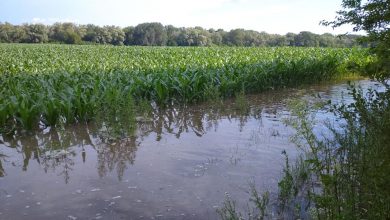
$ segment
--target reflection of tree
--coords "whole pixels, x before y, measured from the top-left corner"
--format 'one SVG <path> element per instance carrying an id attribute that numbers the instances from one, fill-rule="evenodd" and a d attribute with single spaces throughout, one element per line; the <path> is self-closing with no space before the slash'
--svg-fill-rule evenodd
<path id="1" fill-rule="evenodd" d="M 57 167 L 63 166 L 64 171 L 59 174 L 64 175 L 65 182 L 68 182 L 69 178 L 69 172 L 74 164 L 72 158 L 76 154 L 69 148 L 77 141 L 73 138 L 75 135 L 75 131 L 67 130 L 61 130 L 53 129 L 48 132 L 39 132 L 34 135 L 22 135 L 9 138 L 3 135 L 3 139 L 8 143 L 8 147 L 13 148 L 22 156 L 23 160 L 22 170 L 27 171 L 30 160 L 33 160 L 40 164 L 44 171 L 47 172 L 52 169 L 54 172 Z"/>
<path id="2" fill-rule="evenodd" d="M 4 177 L 5 175 L 5 171 L 2 164 L 2 158 L 5 157 L 6 157 L 6 155 L 0 154 L 0 177 Z"/>
<path id="3" fill-rule="evenodd" d="M 84 163 L 87 158 L 86 148 L 91 147 L 97 152 L 97 167 L 99 176 L 102 177 L 115 170 L 119 180 L 123 177 L 124 171 L 134 163 L 138 146 L 144 137 L 155 133 L 157 141 L 161 139 L 164 133 L 172 134 L 179 139 L 183 133 L 192 133 L 200 137 L 209 131 L 218 129 L 218 124 L 222 119 L 237 120 L 241 132 L 249 118 L 260 118 L 264 114 L 276 114 L 277 110 L 284 106 L 277 104 L 285 94 L 273 96 L 269 94 L 267 95 L 272 98 L 265 100 L 263 96 L 249 97 L 248 101 L 251 107 L 243 111 L 234 107 L 234 101 L 228 100 L 221 104 L 214 104 L 206 103 L 198 105 L 168 106 L 161 108 L 153 105 L 151 111 L 136 123 L 134 118 L 123 119 L 116 117 L 114 123 L 102 120 L 86 124 L 71 125 L 65 128 L 53 128 L 31 134 L 21 134 L 19 130 L 13 135 L 2 135 L 2 141 L 0 147 L 6 146 L 15 150 L 17 154 L 22 156 L 22 170 L 27 171 L 30 161 L 35 161 L 42 167 L 45 172 L 53 172 L 57 171 L 63 176 L 66 183 L 70 180 L 71 173 L 75 165 L 75 157 L 79 156 Z M 5 175 L 4 165 L 5 161 L 0 153 L 0 177 Z"/>
<path id="4" fill-rule="evenodd" d="M 157 141 L 165 129 L 168 133 L 175 134 L 176 138 L 180 138 L 180 135 L 184 132 L 188 132 L 190 131 L 194 133 L 198 136 L 202 136 L 205 132 L 204 130 L 203 121 L 205 114 L 205 112 L 197 111 L 193 111 L 187 106 L 183 106 L 185 107 L 177 108 L 174 107 L 166 109 L 156 109 L 153 113 L 153 121 L 152 125 L 153 129 L 151 129 L 157 133 Z"/>
<path id="5" fill-rule="evenodd" d="M 134 135 L 128 138 L 118 139 L 107 139 L 106 132 L 102 132 L 102 129 L 94 124 L 87 125 L 78 125 L 60 129 L 53 128 L 45 132 L 37 132 L 33 135 L 14 135 L 10 136 L 2 135 L 4 142 L 0 142 L 0 147 L 7 147 L 15 149 L 18 155 L 22 156 L 22 170 L 27 171 L 30 161 L 36 161 L 46 173 L 51 172 L 60 171 L 59 175 L 63 176 L 65 183 L 68 183 L 75 163 L 74 159 L 80 151 L 81 160 L 85 162 L 87 156 L 85 149 L 88 145 L 92 147 L 98 152 L 99 175 L 102 176 L 106 175 L 107 171 L 111 171 L 116 167 L 118 174 L 118 179 L 122 178 L 124 170 L 127 168 L 127 164 L 134 164 L 135 154 L 138 144 Z M 2 155 L 0 153 L 0 176 L 5 176 L 5 171 L 1 160 Z"/>
<path id="6" fill-rule="evenodd" d="M 110 143 L 99 143 L 94 147 L 97 152 L 98 156 L 97 166 L 99 175 L 101 177 L 105 176 L 107 173 L 112 171 L 116 169 L 119 181 L 121 180 L 124 172 L 127 168 L 127 164 L 132 165 L 135 159 L 135 153 L 139 144 L 136 139 L 136 137 L 131 137 L 120 140 Z"/>
<path id="7" fill-rule="evenodd" d="M 38 146 L 37 139 L 33 137 L 29 136 L 24 136 L 20 138 L 20 146 L 22 150 L 23 158 L 23 168 L 22 166 L 23 171 L 26 171 L 30 160 L 32 159 L 36 159 L 39 163 L 39 158 L 38 156 L 39 154 L 37 146 Z"/>
<path id="8" fill-rule="evenodd" d="M 218 121 L 222 119 L 226 119 L 230 120 L 235 119 L 239 120 L 240 132 L 245 125 L 249 117 L 258 117 L 255 110 L 247 110 L 243 111 L 235 109 L 232 103 L 227 101 L 222 105 L 210 105 L 190 106 L 186 105 L 180 106 L 170 106 L 163 108 L 156 107 L 152 109 L 151 121 L 147 123 L 140 123 L 139 128 L 141 134 L 146 135 L 150 133 L 156 133 L 157 141 L 161 140 L 162 134 L 165 133 L 173 134 L 178 138 L 180 138 L 181 134 L 190 132 L 200 137 L 204 135 L 208 131 L 212 129 L 216 130 L 218 127 Z"/>

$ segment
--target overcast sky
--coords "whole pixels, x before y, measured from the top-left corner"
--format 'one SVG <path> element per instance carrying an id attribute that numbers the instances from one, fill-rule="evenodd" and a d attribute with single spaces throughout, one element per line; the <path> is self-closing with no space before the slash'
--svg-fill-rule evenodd
<path id="1" fill-rule="evenodd" d="M 290 32 L 309 31 L 320 34 L 326 32 L 337 34 L 351 32 L 351 28 L 347 26 L 335 29 L 320 26 L 319 22 L 324 19 L 331 20 L 336 16 L 336 11 L 341 9 L 341 0 L 60 0 L 0 0 L 0 22 L 7 21 L 14 24 L 29 23 L 38 23 L 51 24 L 55 22 L 71 21 L 79 24 L 114 25 L 123 27 L 136 25 L 145 22 L 160 22 L 165 25 L 171 24 L 177 27 L 187 27 L 200 26 L 205 28 L 224 29 L 228 31 L 235 28 L 241 28 L 272 33 L 284 34 Z"/>

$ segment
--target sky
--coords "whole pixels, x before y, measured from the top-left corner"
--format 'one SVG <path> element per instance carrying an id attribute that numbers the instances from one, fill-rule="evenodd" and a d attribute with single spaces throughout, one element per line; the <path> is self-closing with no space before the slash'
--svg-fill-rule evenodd
<path id="1" fill-rule="evenodd" d="M 319 34 L 326 33 L 338 34 L 351 33 L 353 29 L 349 26 L 345 26 L 335 29 L 318 25 L 321 20 L 332 20 L 336 15 L 336 11 L 341 9 L 341 0 L 60 0 L 0 0 L 0 22 L 9 22 L 13 24 L 36 23 L 51 24 L 55 22 L 73 22 L 79 24 L 114 25 L 123 27 L 132 26 L 146 22 L 159 22 L 165 25 L 173 25 L 177 27 L 189 27 L 200 26 L 207 29 L 212 28 L 217 29 L 221 28 L 228 31 L 237 28 L 243 28 L 249 30 L 263 31 L 273 34 L 285 34 L 289 32 L 298 33 L 302 31 L 309 31 Z"/>

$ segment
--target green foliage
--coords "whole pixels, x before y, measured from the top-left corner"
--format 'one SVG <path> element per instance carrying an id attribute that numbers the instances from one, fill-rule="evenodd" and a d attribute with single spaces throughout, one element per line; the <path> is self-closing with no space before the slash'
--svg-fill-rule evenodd
<path id="1" fill-rule="evenodd" d="M 248 104 L 240 92 L 250 93 L 316 82 L 333 78 L 360 69 L 372 60 L 363 49 L 326 49 L 304 48 L 162 48 L 95 46 L 42 45 L 27 45 L 1 44 L 0 49 L 0 81 L 2 86 L 0 90 L 0 127 L 12 128 L 16 125 L 30 129 L 37 127 L 39 122 L 47 126 L 93 120 L 99 111 L 108 106 L 124 109 L 126 104 L 122 100 L 148 100 L 161 104 L 198 102 L 236 96 L 237 108 L 247 108 Z"/>
<path id="2" fill-rule="evenodd" d="M 225 200 L 221 208 L 216 210 L 222 220 L 240 220 L 244 219 L 253 220 L 262 220 L 268 217 L 269 196 L 269 192 L 267 191 L 260 195 L 255 187 L 254 183 L 251 183 L 250 186 L 251 192 L 250 190 L 251 195 L 249 201 L 254 205 L 248 205 L 247 216 L 245 216 L 240 212 L 237 209 L 236 203 L 231 197 L 228 193 L 226 193 Z"/>
<path id="3" fill-rule="evenodd" d="M 149 46 L 159 46 L 166 45 L 167 37 L 167 35 L 163 25 L 160 23 L 145 23 L 137 25 L 134 29 L 133 34 L 134 44 L 138 45 Z"/>
<path id="4" fill-rule="evenodd" d="M 330 135 L 325 137 L 314 134 L 314 122 L 312 118 L 313 112 L 309 112 L 310 106 L 307 102 L 296 105 L 293 109 L 296 117 L 289 123 L 298 130 L 295 140 L 305 154 L 305 162 L 309 169 L 306 175 L 310 178 L 305 185 L 308 186 L 307 198 L 312 204 L 314 217 L 321 219 L 388 219 L 390 211 L 390 191 L 387 186 L 390 180 L 389 172 L 390 166 L 390 148 L 389 144 L 390 130 L 390 94 L 388 89 L 384 92 L 370 91 L 365 93 L 355 88 L 351 88 L 351 93 L 354 99 L 354 103 L 331 107 L 331 109 L 341 121 L 341 127 L 336 128 L 335 125 L 328 125 Z M 290 175 L 285 175 L 284 182 L 291 180 Z M 304 193 L 302 189 L 298 188 L 299 192 Z"/>
<path id="5" fill-rule="evenodd" d="M 269 201 L 270 200 L 269 196 L 269 192 L 267 191 L 260 195 L 254 185 L 253 183 L 251 186 L 251 196 L 250 200 L 253 204 L 254 202 L 255 207 L 251 214 L 251 218 L 254 219 L 263 220 L 267 216 Z"/>
<path id="6" fill-rule="evenodd" d="M 243 217 L 241 213 L 237 212 L 236 207 L 236 202 L 233 200 L 231 198 L 229 194 L 226 194 L 226 197 L 222 207 L 223 208 L 217 209 L 217 212 L 220 216 L 222 220 L 239 220 L 243 219 Z"/>
<path id="7" fill-rule="evenodd" d="M 335 21 L 323 21 L 322 23 L 325 25 L 331 25 L 336 28 L 345 24 L 350 24 L 354 26 L 354 31 L 366 30 L 370 33 L 375 33 L 379 34 L 381 33 L 388 32 L 388 26 L 390 22 L 390 16 L 389 12 L 390 8 L 390 3 L 385 0 L 370 0 L 366 1 L 356 0 L 342 0 L 342 5 L 343 9 L 337 12 L 338 16 L 336 17 Z"/>
<path id="8" fill-rule="evenodd" d="M 309 164 L 301 154 L 295 161 L 295 165 L 291 166 L 286 151 L 281 152 L 285 157 L 285 165 L 283 169 L 283 175 L 281 179 L 278 184 L 279 191 L 278 194 L 278 202 L 277 206 L 280 217 L 284 216 L 284 217 L 288 216 L 296 218 L 303 217 L 301 213 L 305 212 L 308 206 L 307 201 L 310 196 L 310 192 L 307 192 L 307 189 L 310 183 L 310 168 Z"/>
<path id="9" fill-rule="evenodd" d="M 341 26 L 345 24 L 350 24 L 354 26 L 353 31 L 366 31 L 368 35 L 359 39 L 362 41 L 371 44 L 372 50 L 378 57 L 378 61 L 371 66 L 370 72 L 370 76 L 376 79 L 383 80 L 387 79 L 390 75 L 390 26 L 390 1 L 386 0 L 370 0 L 366 1 L 356 0 L 342 0 L 342 5 L 343 9 L 337 12 L 338 15 L 334 21 L 322 21 L 322 24 L 327 25 L 331 25 L 333 28 Z"/>
<path id="10" fill-rule="evenodd" d="M 285 166 L 283 170 L 283 178 L 279 181 L 278 185 L 279 189 L 279 199 L 281 202 L 282 206 L 283 206 L 287 203 L 288 203 L 291 198 L 291 197 L 295 196 L 295 193 L 292 191 L 296 191 L 293 188 L 293 182 L 294 180 L 292 175 L 288 157 L 285 151 L 281 152 L 285 155 Z"/>
<path id="11" fill-rule="evenodd" d="M 81 44 L 81 40 L 82 36 L 79 35 L 82 34 L 78 32 L 78 28 L 75 24 L 71 23 L 55 23 L 50 27 L 49 32 L 49 39 L 55 42 L 63 42 L 69 44 Z"/>
<path id="12" fill-rule="evenodd" d="M 30 43 L 46 43 L 48 40 L 48 31 L 46 26 L 42 24 L 31 24 L 26 26 L 25 25 L 26 32 L 26 36 L 24 40 L 23 38 L 23 42 Z"/>
<path id="13" fill-rule="evenodd" d="M 305 31 L 295 34 L 280 35 L 241 29 L 234 29 L 228 32 L 221 29 L 216 30 L 212 29 L 207 30 L 201 27 L 177 28 L 171 25 L 164 26 L 160 23 L 155 22 L 151 23 L 141 23 L 134 27 L 133 26 L 122 28 L 115 26 L 104 26 L 102 27 L 91 24 L 85 25 L 79 25 L 72 23 L 56 23 L 52 25 L 32 24 L 14 25 L 7 23 L 0 23 L 0 43 L 43 43 L 47 42 L 54 43 L 77 44 L 101 44 L 124 45 L 161 46 L 215 46 L 213 45 L 242 46 L 250 47 L 257 46 L 278 46 L 323 47 L 350 47 L 359 46 L 358 40 L 356 42 L 357 35 L 335 36 L 331 34 L 327 33 L 320 35 Z"/>

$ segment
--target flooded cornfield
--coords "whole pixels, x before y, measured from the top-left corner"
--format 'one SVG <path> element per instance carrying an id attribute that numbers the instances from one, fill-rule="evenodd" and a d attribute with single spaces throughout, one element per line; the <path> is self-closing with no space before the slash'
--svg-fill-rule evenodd
<path id="1" fill-rule="evenodd" d="M 222 206 L 226 192 L 244 208 L 248 201 L 250 183 L 254 183 L 259 192 L 270 191 L 271 199 L 276 197 L 278 183 L 284 163 L 283 150 L 292 158 L 298 153 L 297 148 L 288 139 L 295 132 L 283 123 L 283 119 L 290 116 L 287 106 L 288 98 L 310 98 L 309 93 L 336 103 L 348 98 L 347 83 L 313 85 L 302 89 L 287 89 L 246 96 L 243 100 L 227 100 L 222 103 L 215 102 L 188 106 L 174 106 L 163 109 L 153 108 L 150 117 L 138 117 L 134 134 L 112 139 L 108 134 L 109 122 L 103 128 L 95 123 L 73 125 L 62 128 L 48 128 L 34 132 L 19 132 L 15 134 L 0 136 L 0 219 L 181 219 L 218 219 L 216 209 Z M 364 80 L 357 82 L 366 88 L 379 86 L 374 82 Z M 318 119 L 332 120 L 332 114 L 319 112 Z"/>

